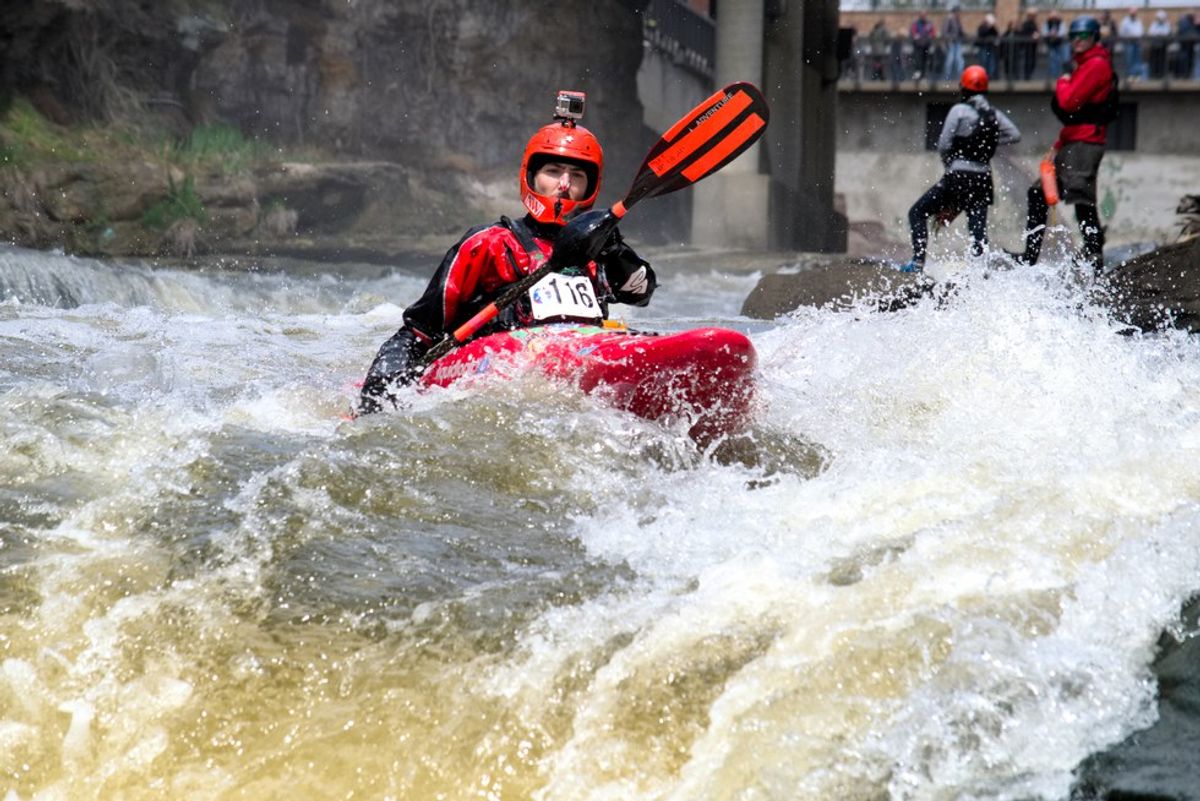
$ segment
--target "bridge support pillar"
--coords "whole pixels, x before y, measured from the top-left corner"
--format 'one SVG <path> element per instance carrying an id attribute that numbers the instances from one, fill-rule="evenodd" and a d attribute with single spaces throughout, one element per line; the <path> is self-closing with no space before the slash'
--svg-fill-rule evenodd
<path id="1" fill-rule="evenodd" d="M 753 146 L 722 170 L 693 187 L 692 242 L 698 245 L 758 250 L 768 249 L 770 242 L 770 211 L 771 177 L 760 172 L 761 147 L 761 143 Z M 764 0 L 740 0 L 721 4 L 716 17 L 715 84 L 719 88 L 736 81 L 747 81 L 763 87 L 764 19 Z"/>

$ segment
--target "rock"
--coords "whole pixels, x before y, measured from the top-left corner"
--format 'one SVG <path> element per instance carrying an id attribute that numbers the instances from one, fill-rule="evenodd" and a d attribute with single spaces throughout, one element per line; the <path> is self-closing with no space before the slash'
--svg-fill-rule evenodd
<path id="1" fill-rule="evenodd" d="M 889 264 L 880 260 L 822 256 L 810 256 L 800 263 L 798 271 L 778 272 L 764 276 L 743 303 L 741 314 L 758 319 L 772 319 L 803 306 L 848 308 L 866 298 L 874 298 L 877 308 L 882 311 L 896 310 L 930 294 L 933 285 L 931 280 L 922 274 L 902 274 Z"/>
<path id="2" fill-rule="evenodd" d="M 1111 270 L 1097 297 L 1108 305 L 1116 318 L 1148 332 L 1165 326 L 1173 326 L 1193 332 L 1200 332 L 1200 236 L 1168 245 L 1120 264 Z"/>
<path id="3" fill-rule="evenodd" d="M 1116 799 L 1159 801 L 1195 799 L 1200 783 L 1200 760 L 1195 759 L 1195 745 L 1200 734 L 1200 635 L 1200 601 L 1194 597 L 1182 609 L 1180 632 L 1162 635 L 1153 668 L 1159 687 L 1158 716 L 1154 724 L 1101 753 L 1090 756 L 1076 770 L 1077 778 L 1071 799 Z"/>
<path id="4" fill-rule="evenodd" d="M 296 232 L 299 216 L 296 211 L 280 206 L 275 206 L 266 211 L 259 222 L 259 229 L 265 237 L 278 239 L 293 236 Z"/>
<path id="5" fill-rule="evenodd" d="M 870 298 L 878 311 L 894 311 L 927 296 L 941 296 L 954 288 L 944 282 L 936 285 L 924 275 L 900 273 L 881 260 L 813 255 L 803 258 L 796 268 L 787 268 L 764 276 L 742 304 L 742 315 L 769 320 L 804 306 L 844 309 Z M 1117 264 L 1097 285 L 1095 300 L 1111 308 L 1114 318 L 1147 332 L 1170 326 L 1200 333 L 1200 236 L 1154 249 Z"/>
<path id="6" fill-rule="evenodd" d="M 196 191 L 202 203 L 207 207 L 231 207 L 235 206 L 248 207 L 252 206 L 258 201 L 259 187 L 253 176 L 246 174 L 225 175 L 216 172 L 199 177 L 196 181 Z"/>
<path id="7" fill-rule="evenodd" d="M 246 3 L 218 0 L 200 6 L 122 1 L 11 0 L 0 5 L 0 73 L 22 92 L 34 89 L 37 109 L 58 122 L 122 122 L 144 131 L 170 129 L 186 140 L 184 126 L 220 120 L 267 148 L 283 146 L 332 163 L 291 166 L 212 178 L 191 169 L 198 201 L 228 229 L 201 233 L 205 243 L 237 254 L 296 247 L 305 238 L 321 253 L 338 252 L 337 237 L 353 251 L 375 250 L 378 257 L 435 244 L 442 250 L 466 229 L 520 211 L 515 182 L 523 144 L 535 129 L 551 120 L 555 90 L 568 87 L 589 93 L 587 123 L 604 142 L 607 187 L 627 186 L 643 154 L 643 117 L 636 77 L 642 54 L 641 15 L 647 0 L 604 0 L 579 6 L 516 0 L 446 0 L 435 5 L 368 0 L 351 3 Z M 168 173 L 180 187 L 188 167 L 109 154 L 111 163 L 90 162 L 84 177 L 69 175 L 72 165 L 39 166 L 9 193 L 0 174 L 0 231 L 17 244 L 120 255 L 116 246 L 141 242 L 115 223 L 137 221 L 169 193 Z M 245 233 L 245 213 L 214 209 L 286 210 L 290 216 Z M 93 251 L 94 231 L 116 231 Z"/>
<path id="8" fill-rule="evenodd" d="M 207 250 L 200 236 L 201 229 L 199 223 L 191 218 L 183 218 L 171 224 L 156 244 L 156 255 L 175 256 L 190 258 L 198 252 Z"/>
<path id="9" fill-rule="evenodd" d="M 327 233 L 349 227 L 364 209 L 372 172 L 389 171 L 388 166 L 349 164 L 299 164 L 285 163 L 260 174 L 257 189 L 259 200 L 265 207 L 281 205 L 297 214 L 296 228 L 301 231 Z"/>
<path id="10" fill-rule="evenodd" d="M 255 204 L 246 206 L 218 207 L 207 209 L 207 218 L 202 227 L 205 237 L 210 238 L 214 248 L 222 247 L 225 242 L 238 240 L 254 233 L 259 225 L 259 210 Z"/>

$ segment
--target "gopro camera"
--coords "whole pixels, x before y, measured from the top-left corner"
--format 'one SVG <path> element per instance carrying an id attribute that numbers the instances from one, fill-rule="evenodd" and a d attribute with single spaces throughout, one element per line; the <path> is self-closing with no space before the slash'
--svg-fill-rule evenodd
<path id="1" fill-rule="evenodd" d="M 560 90 L 557 95 L 555 111 L 555 117 L 559 119 L 577 121 L 583 118 L 585 102 L 585 93 L 573 91 Z"/>

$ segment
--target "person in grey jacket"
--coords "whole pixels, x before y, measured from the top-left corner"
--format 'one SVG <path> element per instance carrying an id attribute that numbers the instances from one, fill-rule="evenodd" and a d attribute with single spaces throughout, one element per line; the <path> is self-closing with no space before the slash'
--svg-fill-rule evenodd
<path id="1" fill-rule="evenodd" d="M 1020 141 L 1020 131 L 1004 113 L 992 107 L 986 97 L 989 76 L 981 66 L 973 65 L 963 70 L 960 82 L 961 100 L 949 110 L 937 143 L 937 150 L 947 170 L 941 179 L 923 194 L 910 209 L 908 214 L 913 252 L 912 260 L 898 268 L 903 272 L 922 272 L 926 258 L 928 237 L 927 218 L 933 216 L 947 223 L 965 209 L 968 220 L 968 227 L 973 238 L 972 254 L 981 255 L 987 242 L 987 208 L 994 203 L 990 162 L 999 145 Z"/>

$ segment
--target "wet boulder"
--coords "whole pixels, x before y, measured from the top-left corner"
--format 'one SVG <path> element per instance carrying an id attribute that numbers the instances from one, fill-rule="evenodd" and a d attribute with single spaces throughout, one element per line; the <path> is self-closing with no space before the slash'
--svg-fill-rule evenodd
<path id="1" fill-rule="evenodd" d="M 1117 319 L 1143 330 L 1152 330 L 1167 326 L 1176 327 L 1192 332 L 1200 332 L 1200 237 L 1193 238 L 1170 244 L 1122 263 L 1112 269 L 1098 296 L 1109 305 Z"/>
<path id="2" fill-rule="evenodd" d="M 785 270 L 765 275 L 747 297 L 741 309 L 743 315 L 758 319 L 771 319 L 804 306 L 843 309 L 866 302 L 881 311 L 891 311 L 904 307 L 929 294 L 934 283 L 925 275 L 899 273 L 891 263 L 876 259 L 829 256 L 810 256 Z"/>

